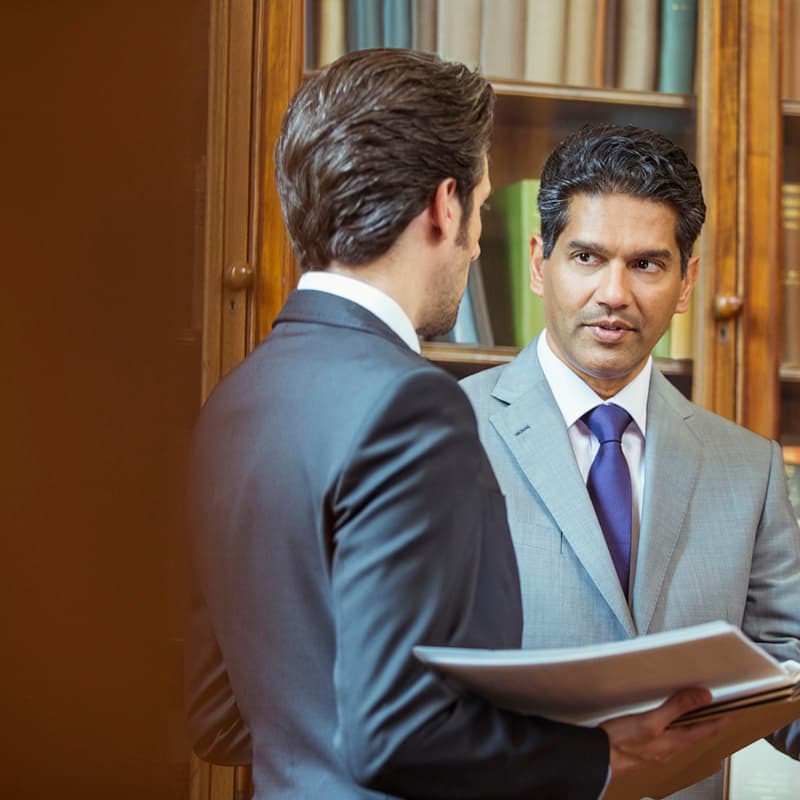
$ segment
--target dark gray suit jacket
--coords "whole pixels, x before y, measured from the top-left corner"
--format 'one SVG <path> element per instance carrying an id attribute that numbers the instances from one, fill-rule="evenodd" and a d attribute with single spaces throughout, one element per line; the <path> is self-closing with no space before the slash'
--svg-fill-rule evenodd
<path id="1" fill-rule="evenodd" d="M 608 742 L 604 733 L 501 712 L 475 696 L 460 695 L 411 656 L 414 644 L 507 648 L 520 645 L 521 605 L 517 569 L 501 493 L 477 436 L 475 420 L 466 397 L 450 377 L 410 350 L 388 327 L 355 303 L 307 289 L 291 295 L 267 340 L 221 383 L 204 408 L 197 428 L 190 478 L 191 540 L 196 586 L 191 612 L 187 680 L 190 721 L 198 753 L 213 761 L 252 760 L 258 798 L 364 798 L 385 795 L 412 798 L 596 798 L 607 775 Z"/>

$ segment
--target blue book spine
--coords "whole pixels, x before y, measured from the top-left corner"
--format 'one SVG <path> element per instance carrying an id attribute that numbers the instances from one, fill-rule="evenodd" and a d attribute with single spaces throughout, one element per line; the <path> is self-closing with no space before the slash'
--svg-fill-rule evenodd
<path id="1" fill-rule="evenodd" d="M 381 46 L 383 34 L 382 26 L 382 5 L 379 0 L 347 0 L 347 32 L 346 36 L 348 51 L 365 49 Z"/>
<path id="2" fill-rule="evenodd" d="M 456 321 L 453 328 L 454 342 L 462 344 L 478 344 L 479 340 L 473 311 L 469 295 L 469 293 L 465 291 L 460 303 Z"/>
<path id="3" fill-rule="evenodd" d="M 384 47 L 410 48 L 412 43 L 411 22 L 411 9 L 410 0 L 383 0 L 383 43 Z"/>
<path id="4" fill-rule="evenodd" d="M 691 94 L 693 90 L 696 41 L 697 0 L 661 0 L 661 32 L 659 56 L 659 68 L 658 91 L 683 94 Z"/>

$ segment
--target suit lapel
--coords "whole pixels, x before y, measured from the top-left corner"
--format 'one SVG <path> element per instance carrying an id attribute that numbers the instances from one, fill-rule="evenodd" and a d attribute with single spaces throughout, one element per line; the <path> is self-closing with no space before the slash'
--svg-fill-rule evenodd
<path id="1" fill-rule="evenodd" d="M 534 341 L 512 362 L 504 369 L 492 395 L 508 405 L 490 417 L 490 422 L 508 447 L 542 504 L 550 514 L 589 576 L 628 634 L 635 635 L 635 626 L 607 548 L 590 499 L 575 460 L 563 418 L 556 404 L 540 366 Z"/>
<path id="2" fill-rule="evenodd" d="M 633 591 L 633 610 L 638 630 L 643 633 L 648 631 L 658 600 L 663 591 L 666 574 L 685 526 L 687 513 L 694 491 L 703 455 L 701 443 L 685 422 L 693 413 L 693 406 L 654 368 L 649 392 L 645 454 L 645 489 L 636 568 Z"/>

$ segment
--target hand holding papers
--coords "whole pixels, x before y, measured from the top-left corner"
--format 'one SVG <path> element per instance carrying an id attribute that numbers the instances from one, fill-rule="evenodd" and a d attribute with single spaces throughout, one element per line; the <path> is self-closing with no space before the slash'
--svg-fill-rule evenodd
<path id="1" fill-rule="evenodd" d="M 592 725 L 613 718 L 655 708 L 681 688 L 704 687 L 711 691 L 711 703 L 678 719 L 674 726 L 725 714 L 727 722 L 717 735 L 702 739 L 696 746 L 657 766 L 622 776 L 610 785 L 606 800 L 630 800 L 644 796 L 662 797 L 718 771 L 721 760 L 734 751 L 800 717 L 800 672 L 792 661 L 783 666 L 747 639 L 737 627 L 718 621 L 618 642 L 563 649 L 497 651 L 430 647 L 415 647 L 415 656 L 467 689 L 487 697 L 501 707 L 577 724 Z"/>

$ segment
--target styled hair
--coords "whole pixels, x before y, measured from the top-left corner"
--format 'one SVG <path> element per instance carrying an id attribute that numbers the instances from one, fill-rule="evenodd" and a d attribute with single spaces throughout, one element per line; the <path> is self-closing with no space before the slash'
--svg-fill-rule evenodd
<path id="1" fill-rule="evenodd" d="M 657 132 L 633 126 L 620 126 L 608 124 L 589 124 L 565 138 L 549 156 L 542 171 L 538 201 L 545 259 L 549 257 L 559 236 L 568 223 L 570 198 L 575 194 L 601 195 L 619 193 L 665 203 L 674 209 L 677 216 L 676 237 L 681 259 L 681 273 L 685 276 L 692 249 L 704 222 L 706 210 L 698 171 L 682 148 Z"/>
<path id="2" fill-rule="evenodd" d="M 284 116 L 275 155 L 277 185 L 284 219 L 302 270 L 325 269 L 333 259 L 353 267 L 364 264 L 386 253 L 409 223 L 429 205 L 440 182 L 453 177 L 465 220 L 471 212 L 472 191 L 482 177 L 493 119 L 494 93 L 486 79 L 459 63 L 443 61 L 434 54 L 400 49 L 375 49 L 350 52 L 311 76 L 292 99 Z"/>

